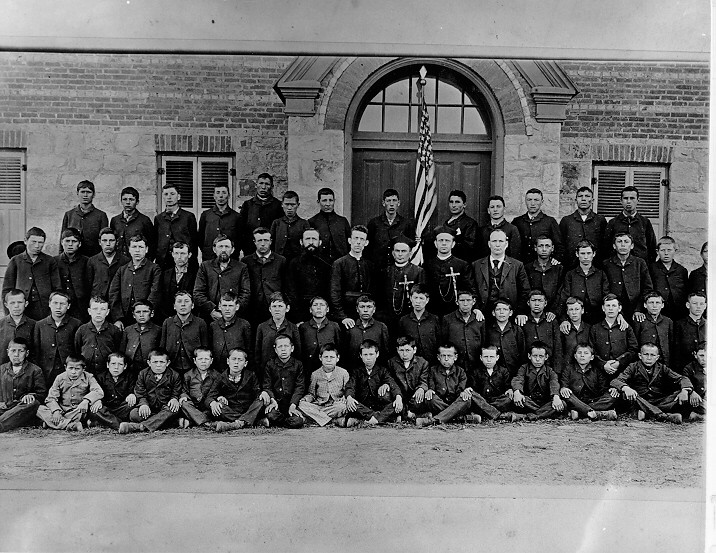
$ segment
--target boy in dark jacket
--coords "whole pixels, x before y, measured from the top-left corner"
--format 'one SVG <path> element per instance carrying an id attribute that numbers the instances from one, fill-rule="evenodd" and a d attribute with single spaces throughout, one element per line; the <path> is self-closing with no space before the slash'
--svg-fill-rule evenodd
<path id="1" fill-rule="evenodd" d="M 122 353 L 114 352 L 107 357 L 107 370 L 101 372 L 96 378 L 104 393 L 99 409 L 94 405 L 90 407 L 90 418 L 119 431 L 121 422 L 128 422 L 131 411 L 138 401 L 134 392 L 137 376 L 128 370 L 128 365 L 126 357 Z"/>
<path id="2" fill-rule="evenodd" d="M 222 316 L 221 320 L 214 320 L 209 327 L 209 334 L 210 346 L 214 360 L 214 368 L 218 373 L 225 372 L 228 368 L 227 359 L 231 350 L 237 348 L 247 351 L 253 351 L 252 330 L 249 322 L 238 316 L 239 305 L 237 296 L 229 291 L 222 295 L 218 308 Z"/>
<path id="3" fill-rule="evenodd" d="M 304 423 L 303 416 L 298 409 L 298 405 L 305 392 L 305 378 L 303 364 L 293 356 L 294 346 L 292 337 L 286 334 L 278 334 L 274 340 L 274 348 L 276 356 L 267 363 L 264 370 L 263 385 L 260 397 L 265 406 L 266 416 L 271 426 L 281 425 L 294 429 L 301 428 Z"/>
<path id="4" fill-rule="evenodd" d="M 105 371 L 107 366 L 107 359 L 109 354 L 120 350 L 122 331 L 107 321 L 107 317 L 109 313 L 109 304 L 105 298 L 97 296 L 90 299 L 90 306 L 88 310 L 91 320 L 79 327 L 74 337 L 75 345 L 75 351 L 80 353 L 86 361 L 86 370 L 95 375 Z"/>
<path id="5" fill-rule="evenodd" d="M 163 322 L 160 343 L 160 347 L 169 354 L 173 369 L 182 375 L 193 368 L 193 360 L 195 348 L 204 347 L 209 346 L 208 332 L 206 324 L 202 319 L 192 314 L 193 302 L 191 295 L 187 292 L 178 292 L 175 297 L 174 306 L 176 315 L 168 318 Z"/>
<path id="6" fill-rule="evenodd" d="M 424 412 L 427 408 L 427 404 L 424 399 L 425 393 L 428 389 L 429 364 L 425 359 L 417 355 L 417 348 L 415 339 L 410 336 L 402 336 L 397 339 L 396 344 L 397 355 L 390 359 L 388 363 L 388 369 L 400 392 L 403 409 L 399 416 L 404 416 L 409 419 L 414 419 L 416 415 Z"/>
<path id="7" fill-rule="evenodd" d="M 161 327 L 152 321 L 154 313 L 152 304 L 147 300 L 137 300 L 132 308 L 135 324 L 125 327 L 119 349 L 127 358 L 129 372 L 136 378 L 140 371 L 147 367 L 150 352 L 158 348 L 161 340 Z"/>
<path id="8" fill-rule="evenodd" d="M 701 342 L 694 354 L 695 360 L 684 367 L 683 373 L 692 383 L 693 389 L 689 397 L 689 402 L 691 406 L 690 421 L 704 421 L 706 410 L 706 342 Z"/>
<path id="9" fill-rule="evenodd" d="M 197 347 L 194 352 L 194 367 L 182 376 L 183 390 L 179 400 L 180 408 L 184 417 L 180 417 L 179 422 L 180 427 L 188 428 L 191 422 L 198 426 L 209 426 L 209 408 L 206 402 L 211 388 L 218 377 L 218 373 L 212 369 L 212 355 L 210 349 L 203 347 Z"/>
<path id="10" fill-rule="evenodd" d="M 33 331 L 32 350 L 36 364 L 42 368 L 46 382 L 54 382 L 55 377 L 64 371 L 66 357 L 75 354 L 74 343 L 75 334 L 81 325 L 80 321 L 67 314 L 70 304 L 68 295 L 61 291 L 51 293 L 49 305 L 51 315 L 37 322 Z"/>
<path id="11" fill-rule="evenodd" d="M 28 361 L 29 353 L 28 341 L 18 336 L 12 339 L 6 348 L 9 361 L 0 365 L 0 432 L 5 432 L 31 423 L 35 418 L 37 410 L 44 400 L 47 390 L 42 370 L 36 365 Z"/>

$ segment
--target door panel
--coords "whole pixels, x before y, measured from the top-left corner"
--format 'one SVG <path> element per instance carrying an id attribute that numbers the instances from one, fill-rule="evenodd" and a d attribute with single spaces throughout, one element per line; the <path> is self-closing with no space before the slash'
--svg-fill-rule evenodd
<path id="1" fill-rule="evenodd" d="M 351 223 L 364 223 L 382 212 L 381 200 L 383 191 L 388 188 L 395 188 L 399 192 L 401 199 L 401 213 L 413 215 L 415 196 L 415 173 L 416 153 L 414 149 L 403 150 L 354 149 L 353 164 Z M 441 151 L 435 154 L 435 172 L 438 186 L 437 195 L 437 208 L 432 220 L 433 224 L 443 221 L 449 217 L 447 204 L 449 192 L 454 189 L 462 189 L 467 197 L 467 212 L 481 224 L 485 224 L 487 219 L 486 208 L 487 202 L 492 190 L 489 152 Z"/>

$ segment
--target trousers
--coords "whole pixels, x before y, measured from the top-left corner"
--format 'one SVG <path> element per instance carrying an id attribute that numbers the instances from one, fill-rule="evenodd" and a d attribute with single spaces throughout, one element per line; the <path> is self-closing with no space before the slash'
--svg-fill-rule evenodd
<path id="1" fill-rule="evenodd" d="M 257 399 L 252 402 L 247 410 L 242 413 L 237 409 L 235 409 L 227 405 L 222 405 L 222 411 L 220 415 L 214 418 L 219 421 L 232 422 L 239 420 L 241 420 L 245 422 L 247 426 L 254 425 L 259 417 L 264 411 L 264 405 L 262 401 Z"/>
<path id="2" fill-rule="evenodd" d="M 36 400 L 32 403 L 28 404 L 18 402 L 6 408 L 0 408 L 0 432 L 4 432 L 30 424 L 35 418 L 40 405 Z"/>
<path id="3" fill-rule="evenodd" d="M 150 431 L 155 431 L 165 426 L 179 416 L 179 411 L 173 413 L 166 404 L 158 412 L 150 414 L 150 415 L 147 419 L 143 419 L 139 413 L 139 408 L 137 407 L 133 408 L 130 413 L 130 422 L 140 423 Z"/>
<path id="4" fill-rule="evenodd" d="M 325 406 L 322 406 L 302 400 L 299 404 L 299 410 L 314 421 L 321 426 L 325 426 L 334 418 L 345 415 L 347 410 L 346 407 L 345 399 L 341 398 L 333 403 Z"/>

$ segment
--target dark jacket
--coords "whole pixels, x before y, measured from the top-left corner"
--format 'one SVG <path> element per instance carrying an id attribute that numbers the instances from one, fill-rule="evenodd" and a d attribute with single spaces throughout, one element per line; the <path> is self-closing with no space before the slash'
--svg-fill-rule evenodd
<path id="1" fill-rule="evenodd" d="M 621 232 L 625 232 L 631 235 L 633 239 L 634 247 L 631 253 L 635 256 L 643 259 L 648 263 L 652 262 L 656 256 L 657 244 L 657 240 L 650 220 L 642 215 L 638 213 L 633 217 L 626 217 L 622 211 L 608 222 L 604 236 L 603 248 L 605 252 L 609 252 L 613 251 L 613 244 L 615 235 Z"/>
<path id="2" fill-rule="evenodd" d="M 163 324 L 160 342 L 160 347 L 168 352 L 171 366 L 176 371 L 182 374 L 192 368 L 195 349 L 199 347 L 208 347 L 209 343 L 207 324 L 201 319 L 190 314 L 183 323 L 177 314 L 166 319 Z"/>
<path id="3" fill-rule="evenodd" d="M 389 370 L 383 365 L 376 363 L 369 376 L 366 367 L 362 364 L 351 373 L 350 378 L 345 388 L 345 397 L 352 397 L 365 406 L 371 409 L 381 409 L 386 406 L 380 399 L 378 392 L 379 388 L 386 384 L 389 386 L 389 397 L 395 398 L 397 395 L 401 395 L 400 389 L 390 374 Z"/>
<path id="4" fill-rule="evenodd" d="M 536 341 L 542 341 L 547 345 L 548 363 L 552 367 L 558 372 L 562 367 L 563 359 L 561 333 L 559 326 L 559 320 L 555 318 L 550 322 L 548 322 L 544 313 L 536 321 L 530 312 L 523 328 L 526 346 L 529 350 L 531 344 Z"/>
<path id="5" fill-rule="evenodd" d="M 289 261 L 287 267 L 286 290 L 287 298 L 291 306 L 291 313 L 293 320 L 308 320 L 311 316 L 309 311 L 311 299 L 316 296 L 323 297 L 330 305 L 330 286 L 331 264 L 326 257 L 317 253 L 309 253 L 304 251 L 297 257 Z"/>
<path id="6" fill-rule="evenodd" d="M 410 400 L 419 388 L 428 391 L 429 364 L 425 359 L 416 354 L 411 361 L 407 369 L 399 356 L 392 357 L 388 362 L 388 368 L 392 377 L 398 388 L 404 403 Z"/>
<path id="7" fill-rule="evenodd" d="M 328 259 L 332 262 L 347 254 L 349 250 L 348 243 L 348 238 L 350 238 L 351 230 L 350 224 L 346 218 L 334 212 L 326 213 L 321 211 L 309 219 L 311 226 L 319 231 L 323 251 Z"/>
<path id="8" fill-rule="evenodd" d="M 102 324 L 98 331 L 94 324 L 91 320 L 79 327 L 74 337 L 75 343 L 75 351 L 82 355 L 87 362 L 86 370 L 96 376 L 100 373 L 107 370 L 107 361 L 109 354 L 120 350 L 120 345 L 122 337 L 122 332 L 114 325 L 107 321 Z"/>
<path id="9" fill-rule="evenodd" d="M 565 269 L 563 264 L 555 265 L 550 264 L 543 268 L 541 267 L 537 259 L 531 263 L 525 265 L 525 269 L 527 273 L 531 289 L 539 289 L 545 292 L 547 301 L 545 311 L 558 315 L 560 306 L 560 294 L 563 284 Z"/>
<path id="10" fill-rule="evenodd" d="M 438 351 L 438 344 L 440 337 L 440 319 L 435 315 L 427 311 L 425 311 L 419 320 L 416 316 L 413 310 L 399 320 L 399 335 L 409 336 L 415 339 L 417 348 L 417 355 L 427 360 L 429 364 L 436 362 Z"/>
<path id="11" fill-rule="evenodd" d="M 522 328 L 510 321 L 507 322 L 504 329 L 500 329 L 497 322 L 493 321 L 487 328 L 487 344 L 497 346 L 500 357 L 500 362 L 510 370 L 510 374 L 514 376 L 520 366 L 526 360 L 526 348 L 524 332 Z"/>
<path id="12" fill-rule="evenodd" d="M 4 277 L 2 292 L 2 298 L 12 289 L 16 288 L 23 291 L 28 302 L 30 302 L 28 316 L 38 319 L 39 315 L 49 316 L 49 297 L 51 292 L 62 289 L 62 284 L 56 259 L 42 252 L 38 254 L 36 261 L 32 262 L 26 251 L 13 257 L 9 262 Z M 3 310 L 6 315 L 7 311 L 3 302 Z"/>
<path id="13" fill-rule="evenodd" d="M 213 359 L 213 367 L 219 372 L 223 372 L 228 369 L 227 361 L 230 351 L 235 348 L 239 348 L 245 351 L 247 355 L 247 359 L 249 363 L 253 363 L 253 351 L 254 343 L 252 339 L 252 330 L 249 322 L 242 318 L 236 316 L 228 322 L 223 319 L 213 321 L 209 326 L 209 335 Z"/>
<path id="14" fill-rule="evenodd" d="M 456 346 L 458 354 L 458 359 L 461 365 L 465 367 L 469 378 L 474 369 L 479 361 L 482 346 L 486 340 L 485 321 L 477 321 L 474 313 L 470 313 L 467 323 L 458 310 L 456 310 L 442 318 L 440 337 L 442 342 L 450 342 Z"/>
<path id="15" fill-rule="evenodd" d="M 213 250 L 213 242 L 216 237 L 220 235 L 226 236 L 232 240 L 235 250 L 232 257 L 239 259 L 241 246 L 240 242 L 241 236 L 240 232 L 241 226 L 241 220 L 239 214 L 229 206 L 223 213 L 218 208 L 215 204 L 213 207 L 202 212 L 199 219 L 198 228 L 198 238 L 203 261 L 207 261 L 215 258 L 216 256 Z"/>
<path id="16" fill-rule="evenodd" d="M 116 382 L 110 372 L 106 370 L 96 375 L 96 379 L 105 394 L 102 400 L 103 406 L 107 408 L 111 411 L 124 407 L 126 404 L 126 399 L 129 395 L 134 393 L 137 378 L 137 374 L 134 374 L 130 371 L 126 370 L 119 375 Z"/>
<path id="17" fill-rule="evenodd" d="M 589 403 L 599 398 L 607 392 L 609 388 L 609 376 L 604 370 L 593 363 L 589 363 L 583 371 L 573 358 L 569 363 L 566 363 L 560 376 L 561 386 L 568 388 L 583 402 Z"/>
<path id="18" fill-rule="evenodd" d="M 263 390 L 278 403 L 280 411 L 287 410 L 290 404 L 297 406 L 305 393 L 305 376 L 303 364 L 297 359 L 292 356 L 285 364 L 276 357 L 268 361 L 264 369 L 263 384 Z"/>
<path id="19" fill-rule="evenodd" d="M 435 364 L 431 366 L 428 376 L 428 385 L 429 389 L 434 391 L 443 401 L 449 404 L 456 400 L 459 395 L 467 386 L 467 377 L 463 368 L 459 365 L 455 364 L 448 370 L 440 364 Z"/>
<path id="20" fill-rule="evenodd" d="M 270 229 L 273 221 L 283 216 L 284 214 L 281 201 L 271 195 L 267 200 L 262 200 L 255 196 L 243 202 L 239 212 L 240 230 L 242 239 L 240 246 L 243 251 L 245 256 L 255 252 L 255 248 L 252 231 L 259 227 L 263 227 Z"/>
<path id="21" fill-rule="evenodd" d="M 447 259 L 441 260 L 436 257 L 429 258 L 424 263 L 426 283 L 430 298 L 427 309 L 434 314 L 441 316 L 454 311 L 456 307 L 456 293 L 461 290 L 474 291 L 475 287 L 475 279 L 473 273 L 473 265 L 451 254 Z M 451 277 L 451 273 L 459 273 L 455 278 L 457 286 L 456 291 Z"/>
<path id="22" fill-rule="evenodd" d="M 566 318 L 566 301 L 571 295 L 583 301 L 585 313 L 583 317 L 591 323 L 598 322 L 603 316 L 602 305 L 603 299 L 609 292 L 609 280 L 603 271 L 592 266 L 585 275 L 580 265 L 566 272 L 560 295 L 560 313 Z"/>
<path id="23" fill-rule="evenodd" d="M 625 331 L 622 331 L 617 323 L 610 327 L 604 319 L 591 327 L 589 337 L 589 342 L 594 349 L 595 361 L 600 368 L 603 368 L 607 361 L 611 360 L 615 360 L 619 362 L 619 367 L 616 374 L 624 370 L 624 368 L 636 358 L 638 351 L 638 343 L 633 330 L 630 325 Z"/>
<path id="24" fill-rule="evenodd" d="M 455 256 L 468 262 L 474 262 L 477 258 L 477 246 L 479 227 L 477 221 L 465 213 L 451 221 L 449 219 L 444 222 L 444 226 L 451 228 L 456 232 L 455 243 L 452 252 Z"/>
<path id="25" fill-rule="evenodd" d="M 468 386 L 472 387 L 474 392 L 476 392 L 489 402 L 493 401 L 505 395 L 506 391 L 511 388 L 511 380 L 510 371 L 504 365 L 500 364 L 495 365 L 492 375 L 488 374 L 487 369 L 480 361 L 472 372 L 473 376 L 471 383 L 468 377 Z"/>
<path id="26" fill-rule="evenodd" d="M 574 354 L 576 353 L 577 346 L 581 344 L 589 344 L 589 334 L 592 326 L 583 320 L 580 325 L 579 331 L 575 328 L 574 324 L 570 322 L 570 329 L 567 335 L 559 331 L 562 350 L 562 362 L 561 366 L 553 366 L 561 377 L 564 368 L 569 364 L 575 362 Z"/>
<path id="27" fill-rule="evenodd" d="M 610 386 L 622 390 L 624 386 L 628 386 L 636 391 L 638 395 L 647 400 L 659 400 L 677 391 L 687 388 L 694 389 L 689 378 L 670 369 L 664 363 L 658 362 L 653 365 L 651 374 L 641 361 L 635 361 L 629 365 L 619 376 L 611 381 Z"/>
<path id="28" fill-rule="evenodd" d="M 491 233 L 495 230 L 502 230 L 506 234 L 508 242 L 506 253 L 508 257 L 516 258 L 521 252 L 521 238 L 518 229 L 511 223 L 504 219 L 498 224 L 493 226 L 490 222 L 479 229 L 479 235 L 477 247 L 477 259 L 490 255 L 490 251 L 488 243 Z"/>
<path id="29" fill-rule="evenodd" d="M 256 375 L 250 370 L 243 369 L 240 379 L 237 383 L 231 381 L 228 373 L 221 373 L 214 382 L 205 403 L 207 407 L 219 397 L 225 397 L 228 403 L 228 407 L 240 413 L 245 413 L 253 402 L 257 399 L 260 392 L 260 386 Z"/>
<path id="30" fill-rule="evenodd" d="M 271 225 L 270 231 L 272 239 L 272 249 L 278 254 L 284 256 L 288 262 L 302 253 L 302 249 L 300 242 L 302 238 L 304 230 L 311 228 L 309 222 L 303 218 L 297 217 L 290 221 L 285 215 L 273 221 Z"/>
<path id="31" fill-rule="evenodd" d="M 148 251 L 147 256 L 150 259 L 154 259 L 156 254 L 156 232 L 151 220 L 147 215 L 136 210 L 129 218 L 125 218 L 124 211 L 112 218 L 109 226 L 116 232 L 117 246 L 117 251 L 129 259 L 129 242 L 132 237 L 136 235 L 141 235 L 146 239 Z"/>
<path id="32" fill-rule="evenodd" d="M 182 390 L 182 380 L 180 374 L 168 367 L 158 381 L 151 369 L 148 367 L 139 372 L 134 390 L 134 393 L 137 398 L 137 407 L 144 405 L 149 406 L 153 414 L 159 411 L 172 399 L 179 400 Z"/>
<path id="33" fill-rule="evenodd" d="M 553 396 L 558 394 L 560 390 L 558 376 L 551 366 L 546 364 L 537 370 L 531 363 L 526 363 L 519 368 L 516 376 L 512 379 L 511 386 L 514 391 L 519 391 L 541 405 L 551 400 Z"/>
<path id="34" fill-rule="evenodd" d="M 128 359 L 131 372 L 136 376 L 140 370 L 147 368 L 147 363 L 151 352 L 159 347 L 161 340 L 161 327 L 150 321 L 143 328 L 137 323 L 125 327 L 120 345 L 120 350 Z"/>
<path id="35" fill-rule="evenodd" d="M 231 292 L 238 296 L 240 311 L 247 312 L 251 295 L 251 288 L 248 270 L 245 264 L 241 261 L 230 259 L 226 268 L 223 272 L 217 259 L 202 262 L 196 277 L 193 296 L 196 308 L 203 317 L 208 318 L 213 310 L 217 309 L 222 295 L 227 292 Z"/>
<path id="36" fill-rule="evenodd" d="M 326 318 L 320 326 L 316 322 L 311 316 L 307 321 L 303 322 L 298 326 L 303 363 L 306 373 L 306 377 L 309 378 L 311 373 L 320 366 L 319 355 L 320 347 L 329 343 L 333 343 L 341 352 L 342 333 L 339 324 Z"/>
<path id="37" fill-rule="evenodd" d="M 354 327 L 346 331 L 346 338 L 345 357 L 342 361 L 344 366 L 352 375 L 352 370 L 362 364 L 360 357 L 360 344 L 365 340 L 372 340 L 378 344 L 380 357 L 384 359 L 388 358 L 390 345 L 388 327 L 383 323 L 372 318 L 364 325 L 360 319 L 356 318 Z"/>
<path id="38" fill-rule="evenodd" d="M 83 255 L 77 255 L 71 262 L 64 252 L 55 257 L 60 275 L 61 287 L 70 297 L 70 307 L 69 311 L 70 315 L 84 322 L 89 320 L 88 308 L 91 291 L 91 281 L 88 276 L 88 258 Z"/>
<path id="39" fill-rule="evenodd" d="M 673 368 L 678 371 L 688 363 L 693 357 L 693 353 L 698 350 L 699 343 L 706 340 L 706 330 L 707 328 L 706 319 L 703 315 L 697 323 L 690 315 L 682 319 L 678 320 L 674 323 L 674 351 L 678 353 L 673 360 Z"/>
<path id="40" fill-rule="evenodd" d="M 195 367 L 182 375 L 182 393 L 180 397 L 184 397 L 190 400 L 196 406 L 202 409 L 206 408 L 205 403 L 214 381 L 219 378 L 219 373 L 210 367 L 205 377 L 202 381 L 200 371 Z"/>
<path id="41" fill-rule="evenodd" d="M 606 250 L 603 249 L 603 241 L 607 225 L 606 219 L 603 215 L 590 211 L 584 221 L 578 210 L 575 210 L 572 214 L 564 216 L 559 222 L 559 226 L 564 246 L 564 255 L 563 262 L 567 268 L 574 268 L 578 263 L 576 252 L 577 245 L 580 241 L 588 240 L 593 244 L 596 249 L 596 254 L 595 259 L 601 261 L 613 251 L 611 246 Z"/>
<path id="42" fill-rule="evenodd" d="M 80 321 L 67 315 L 66 314 L 58 328 L 50 315 L 36 323 L 33 334 L 32 347 L 36 364 L 42 368 L 46 381 L 49 381 L 51 373 L 64 370 L 64 363 L 67 356 L 76 353 L 74 338 L 76 332 L 81 325 Z"/>
<path id="43" fill-rule="evenodd" d="M 154 224 L 157 236 L 156 262 L 160 267 L 165 268 L 169 267 L 173 262 L 171 251 L 172 247 L 175 242 L 182 242 L 187 244 L 194 260 L 197 260 L 197 250 L 198 240 L 196 219 L 193 213 L 181 208 L 175 214 L 171 215 L 165 211 L 157 214 L 154 219 Z"/>
<path id="44" fill-rule="evenodd" d="M 157 320 L 162 320 L 174 313 L 174 306 L 175 294 L 180 291 L 184 291 L 192 295 L 194 291 L 195 283 L 198 270 L 193 264 L 188 264 L 187 269 L 182 275 L 178 283 L 176 277 L 176 265 L 166 269 L 161 274 L 160 288 L 162 295 L 162 300 L 160 305 L 155 307 L 158 311 L 155 316 Z"/>
<path id="45" fill-rule="evenodd" d="M 159 266 L 145 258 L 136 269 L 132 261 L 119 268 L 110 285 L 109 299 L 112 319 L 116 321 L 131 316 L 131 307 L 134 301 L 141 299 L 149 300 L 155 307 L 160 305 L 161 295 L 160 287 L 161 273 Z"/>
<path id="46" fill-rule="evenodd" d="M 284 257 L 271 251 L 263 263 L 256 252 L 244 257 L 243 260 L 248 270 L 251 292 L 249 318 L 256 320 L 260 320 L 269 315 L 269 297 L 275 292 L 282 292 L 286 287 L 286 271 L 287 263 Z"/>
<path id="47" fill-rule="evenodd" d="M 91 296 L 99 296 L 108 299 L 110 286 L 113 279 L 120 267 L 130 262 L 130 258 L 121 253 L 117 250 L 111 263 L 108 263 L 106 256 L 101 252 L 89 258 L 87 265 L 87 277 L 91 287 Z"/>
<path id="48" fill-rule="evenodd" d="M 663 310 L 663 314 L 673 320 L 677 320 L 687 314 L 686 304 L 687 296 L 688 272 L 682 265 L 674 261 L 672 263 L 671 268 L 667 270 L 664 264 L 660 260 L 649 265 L 649 271 L 653 286 L 653 289 L 661 294 L 665 303 Z"/>
<path id="49" fill-rule="evenodd" d="M 505 257 L 502 267 L 501 278 L 499 283 L 497 297 L 509 299 L 514 313 L 526 313 L 528 309 L 527 302 L 530 289 L 529 279 L 523 263 L 513 258 Z M 476 284 L 476 290 L 479 297 L 479 308 L 484 309 L 491 309 L 490 300 L 490 257 L 488 256 L 473 263 L 473 272 Z"/>
<path id="50" fill-rule="evenodd" d="M 365 250 L 365 254 L 377 269 L 381 269 L 392 263 L 392 240 L 402 235 L 409 239 L 414 240 L 416 236 L 415 221 L 411 218 L 407 218 L 397 212 L 392 224 L 389 223 L 385 212 L 378 216 L 371 219 L 367 224 L 368 232 L 368 244 Z"/>
<path id="51" fill-rule="evenodd" d="M 541 211 L 532 219 L 525 213 L 513 219 L 512 224 L 518 229 L 521 239 L 521 251 L 517 257 L 521 261 L 525 263 L 536 259 L 535 246 L 538 236 L 545 235 L 552 239 L 554 247 L 554 257 L 561 261 L 564 257 L 564 250 L 562 242 L 562 236 L 556 220 L 552 217 Z"/>
<path id="52" fill-rule="evenodd" d="M 625 317 L 629 318 L 636 311 L 643 312 L 643 298 L 645 294 L 653 289 L 651 278 L 649 274 L 646 262 L 641 258 L 630 255 L 623 265 L 616 255 L 604 261 L 604 269 L 610 284 L 610 292 L 620 297 Z"/>
<path id="53" fill-rule="evenodd" d="M 422 268 L 410 263 L 402 267 L 397 267 L 395 263 L 391 263 L 380 278 L 376 278 L 378 318 L 387 323 L 408 314 L 412 308 L 409 297 L 411 288 L 415 283 L 425 287 L 425 273 Z"/>
<path id="54" fill-rule="evenodd" d="M 363 256 L 359 260 L 348 254 L 336 260 L 333 264 L 331 273 L 330 302 L 333 315 L 337 320 L 354 317 L 356 312 L 356 301 L 359 296 L 365 294 L 373 294 L 373 284 L 372 280 L 373 268 L 372 263 Z"/>
<path id="55" fill-rule="evenodd" d="M 707 268 L 703 265 L 695 269 L 689 274 L 687 286 L 688 288 L 688 293 L 700 291 L 706 291 L 707 287 Z"/>
<path id="56" fill-rule="evenodd" d="M 7 408 L 9 409 L 17 405 L 24 396 L 29 394 L 34 396 L 36 402 L 41 404 L 45 399 L 47 392 L 46 382 L 41 368 L 32 363 L 25 361 L 19 372 L 15 374 L 9 361 L 0 365 L 0 402 L 5 403 Z"/>
<path id="57" fill-rule="evenodd" d="M 298 329 L 296 325 L 286 318 L 278 328 L 272 317 L 257 326 L 254 353 L 254 361 L 255 359 L 254 372 L 262 378 L 265 365 L 271 359 L 276 357 L 274 349 L 274 339 L 280 334 L 285 334 L 291 337 L 294 347 L 293 355 L 300 358 L 301 356 L 301 341 Z"/>
<path id="58" fill-rule="evenodd" d="M 699 364 L 697 360 L 693 360 L 683 368 L 682 374 L 690 380 L 693 386 L 693 391 L 699 394 L 703 400 L 706 398 L 706 369 Z"/>
<path id="59" fill-rule="evenodd" d="M 89 211 L 83 211 L 78 205 L 65 213 L 62 222 L 60 234 L 69 227 L 73 227 L 79 230 L 82 238 L 80 247 L 78 253 L 85 256 L 90 257 L 100 252 L 101 248 L 99 244 L 99 234 L 101 230 L 109 225 L 107 216 L 105 212 L 96 208 L 92 205 Z M 60 239 L 60 253 L 63 252 Z"/>
<path id="60" fill-rule="evenodd" d="M 32 347 L 32 340 L 34 329 L 36 322 L 25 315 L 21 317 L 20 321 L 17 325 L 11 315 L 7 315 L 0 320 L 0 364 L 9 362 L 9 358 L 7 350 L 10 341 L 16 338 L 22 338 L 26 340 L 30 351 L 30 359 L 34 359 L 35 353 Z"/>
<path id="61" fill-rule="evenodd" d="M 672 367 L 672 346 L 674 339 L 674 326 L 671 319 L 660 314 L 655 321 L 650 314 L 647 313 L 644 322 L 638 322 L 634 321 L 633 328 L 640 348 L 644 343 L 650 342 L 655 344 L 659 347 L 661 356 L 659 360 L 669 367 Z"/>

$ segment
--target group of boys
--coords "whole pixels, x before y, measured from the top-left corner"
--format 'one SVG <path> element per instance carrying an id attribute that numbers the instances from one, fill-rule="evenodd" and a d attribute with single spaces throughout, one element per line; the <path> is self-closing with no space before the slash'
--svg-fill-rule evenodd
<path id="1" fill-rule="evenodd" d="M 45 232 L 33 227 L 26 235 L 25 250 L 12 258 L 2 287 L 6 315 L 0 325 L 0 431 L 27 423 L 37 415 L 47 427 L 75 429 L 97 422 L 124 432 L 159 429 L 175 419 L 180 426 L 205 425 L 224 431 L 255 424 L 301 427 L 307 417 L 321 425 L 352 426 L 362 419 L 373 425 L 400 418 L 413 419 L 421 426 L 460 417 L 517 420 L 569 415 L 614 419 L 618 409 L 674 422 L 704 417 L 705 279 L 706 243 L 702 249 L 705 266 L 689 274 L 674 258 L 676 243 L 668 236 L 656 241 L 650 221 L 637 212 L 638 190 L 629 186 L 622 191 L 623 212 L 609 222 L 591 210 L 593 193 L 587 187 L 577 191 L 577 210 L 559 223 L 541 211 L 542 193 L 535 188 L 526 193 L 527 213 L 507 224 L 502 197 L 489 199 L 490 224 L 482 228 L 465 213 L 465 194 L 454 190 L 449 197 L 450 219 L 418 238 L 413 221 L 399 214 L 400 198 L 392 188 L 383 194 L 384 212 L 366 225 L 349 226 L 347 220 L 334 212 L 335 195 L 329 188 L 318 192 L 319 213 L 307 221 L 297 216 L 298 196 L 289 190 L 280 201 L 272 197 L 273 179 L 264 173 L 257 180 L 257 194 L 237 213 L 228 206 L 228 187 L 215 187 L 215 206 L 202 214 L 198 228 L 192 214 L 179 207 L 178 189 L 168 184 L 162 192 L 166 209 L 152 221 L 136 210 L 139 194 L 129 187 L 121 192 L 123 211 L 107 226 L 105 214 L 93 206 L 94 186 L 88 180 L 78 184 L 79 205 L 64 216 L 60 255 L 54 258 L 43 253 Z M 418 241 L 427 260 L 421 268 L 409 262 Z M 196 250 L 201 245 L 202 263 L 196 266 Z"/>

